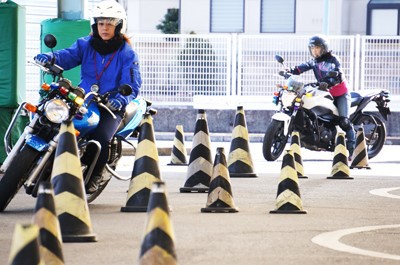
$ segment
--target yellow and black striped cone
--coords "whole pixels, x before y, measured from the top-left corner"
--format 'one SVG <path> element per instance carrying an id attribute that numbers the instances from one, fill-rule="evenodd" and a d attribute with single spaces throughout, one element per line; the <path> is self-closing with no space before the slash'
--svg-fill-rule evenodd
<path id="1" fill-rule="evenodd" d="M 184 142 L 184 137 L 183 126 L 181 125 L 177 125 L 176 127 L 175 134 L 172 151 L 171 154 L 171 162 L 167 165 L 182 165 L 187 166 L 187 153 L 186 148 Z"/>
<path id="2" fill-rule="evenodd" d="M 231 186 L 230 181 L 230 177 L 224 152 L 224 148 L 218 147 L 216 153 L 212 178 L 210 184 L 206 206 L 205 208 L 201 208 L 201 212 L 238 212 L 238 208 L 234 204 Z"/>
<path id="3" fill-rule="evenodd" d="M 348 164 L 348 152 L 346 146 L 345 137 L 345 133 L 343 132 L 338 132 L 336 138 L 336 139 L 333 162 L 331 171 L 331 175 L 326 178 L 331 179 L 353 179 L 350 175 L 350 170 Z"/>
<path id="4" fill-rule="evenodd" d="M 148 205 L 153 182 L 161 180 L 160 173 L 158 152 L 155 141 L 153 125 L 153 119 L 151 114 L 145 113 L 140 126 L 138 142 L 135 155 L 135 160 L 131 178 L 125 207 L 121 207 L 121 212 L 146 212 Z"/>
<path id="5" fill-rule="evenodd" d="M 92 226 L 90 217 L 88 204 L 86 200 L 86 196 L 80 160 L 78 156 L 78 150 L 74 126 L 70 120 L 61 124 L 58 143 L 55 154 L 55 158 L 52 170 L 51 182 L 54 188 L 56 212 L 58 216 L 63 242 L 96 242 L 96 237 L 92 230 Z"/>
<path id="6" fill-rule="evenodd" d="M 294 159 L 294 155 L 292 150 L 287 150 L 283 158 L 277 195 L 276 202 L 276 209 L 269 212 L 272 213 L 278 213 L 303 214 L 308 213 L 303 208 L 300 192 L 297 173 L 295 166 Z"/>
<path id="7" fill-rule="evenodd" d="M 29 264 L 42 265 L 46 264 L 42 261 L 40 254 L 39 247 L 39 227 L 34 224 L 21 225 L 23 224 L 16 224 L 15 227 L 12 241 L 10 254 L 9 256 L 8 265 L 22 265 Z"/>
<path id="8" fill-rule="evenodd" d="M 359 169 L 372 169 L 369 165 L 368 154 L 367 149 L 364 132 L 363 128 L 359 128 L 357 131 L 356 142 L 356 146 L 354 150 L 352 164 L 351 162 L 350 169 L 356 168 Z"/>
<path id="9" fill-rule="evenodd" d="M 38 193 L 35 210 L 35 214 L 33 218 L 33 223 L 37 225 L 40 229 L 39 236 L 40 234 L 40 253 L 43 260 L 45 264 L 60 265 L 64 264 L 64 261 L 62 249 L 62 240 L 60 227 L 56 212 L 54 200 L 53 188 L 50 182 L 41 182 L 39 186 Z"/>
<path id="10" fill-rule="evenodd" d="M 234 128 L 232 133 L 232 137 L 229 156 L 228 157 L 228 169 L 231 177 L 241 177 L 252 178 L 257 176 L 254 172 L 254 167 L 252 159 L 250 152 L 249 143 L 249 139 L 246 121 L 243 106 L 238 106 L 235 117 Z"/>
<path id="11" fill-rule="evenodd" d="M 162 265 L 170 265 L 177 264 L 177 259 L 174 246 L 174 235 L 172 225 L 169 218 L 169 209 L 167 201 L 164 182 L 154 182 L 151 192 L 148 207 L 148 212 L 147 221 L 144 238 L 141 247 L 139 262 L 140 265 L 155 265 L 153 264 Z"/>
<path id="12" fill-rule="evenodd" d="M 291 144 L 290 149 L 293 150 L 294 154 L 295 167 L 297 172 L 298 178 L 308 178 L 308 177 L 304 175 L 304 170 L 303 163 L 302 159 L 301 152 L 300 135 L 298 131 L 293 131 L 291 137 Z"/>
<path id="13" fill-rule="evenodd" d="M 197 118 L 190 156 L 186 182 L 185 181 L 184 187 L 180 187 L 180 192 L 207 192 L 208 190 L 213 168 L 213 165 L 210 148 L 211 144 L 206 115 L 205 110 L 198 110 Z"/>

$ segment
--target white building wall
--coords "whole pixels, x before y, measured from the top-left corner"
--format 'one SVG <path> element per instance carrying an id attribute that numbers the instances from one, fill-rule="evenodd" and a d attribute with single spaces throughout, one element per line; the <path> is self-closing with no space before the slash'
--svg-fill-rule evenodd
<path id="1" fill-rule="evenodd" d="M 261 5 L 261 1 L 259 0 L 246 0 L 245 3 L 245 25 L 244 23 L 245 29 L 245 34 L 259 34 L 260 32 L 261 18 L 261 11 L 260 13 Z"/>
<path id="2" fill-rule="evenodd" d="M 180 0 L 181 4 L 181 22 L 180 20 L 181 32 L 183 34 L 187 34 L 193 31 L 197 34 L 210 33 L 210 1 L 202 0 Z"/>

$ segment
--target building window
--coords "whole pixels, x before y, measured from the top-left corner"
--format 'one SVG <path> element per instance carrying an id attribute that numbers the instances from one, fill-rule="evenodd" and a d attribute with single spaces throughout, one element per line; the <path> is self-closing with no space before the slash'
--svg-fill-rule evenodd
<path id="1" fill-rule="evenodd" d="M 295 22 L 296 0 L 261 0 L 261 33 L 295 33 Z"/>
<path id="2" fill-rule="evenodd" d="M 211 0 L 210 32 L 217 33 L 240 33 L 244 32 L 244 0 Z"/>
<path id="3" fill-rule="evenodd" d="M 367 7 L 367 35 L 387 35 L 387 36 L 400 34 L 400 0 L 370 0 Z"/>

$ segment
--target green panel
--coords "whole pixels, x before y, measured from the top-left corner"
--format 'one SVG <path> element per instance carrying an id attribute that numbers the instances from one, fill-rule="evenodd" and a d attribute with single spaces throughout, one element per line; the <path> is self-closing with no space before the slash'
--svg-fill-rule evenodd
<path id="1" fill-rule="evenodd" d="M 86 36 L 90 34 L 90 20 L 67 20 L 59 18 L 54 19 L 50 19 L 42 21 L 41 26 L 41 52 L 48 52 L 51 50 L 45 46 L 43 42 L 44 36 L 47 34 L 53 34 L 57 40 L 57 44 L 54 50 L 58 50 L 60 49 L 67 48 L 77 40 L 80 37 Z M 70 79 L 74 85 L 78 85 L 80 81 L 80 66 L 75 68 L 64 72 L 64 77 Z M 48 83 L 52 81 L 48 75 L 45 80 Z"/>
<path id="2" fill-rule="evenodd" d="M 0 35 L 0 107 L 7 108 L 16 108 L 25 98 L 25 62 L 26 58 L 25 54 L 25 9 L 11 1 L 8 1 L 4 3 L 0 3 L 0 23 L 2 31 Z"/>

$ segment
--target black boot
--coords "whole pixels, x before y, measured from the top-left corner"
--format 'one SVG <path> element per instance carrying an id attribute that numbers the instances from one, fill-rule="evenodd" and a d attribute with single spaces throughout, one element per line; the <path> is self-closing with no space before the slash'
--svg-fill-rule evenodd
<path id="1" fill-rule="evenodd" d="M 95 192 L 98 188 L 102 180 L 102 175 L 98 174 L 95 175 L 94 174 L 86 185 L 86 193 L 90 194 Z"/>

